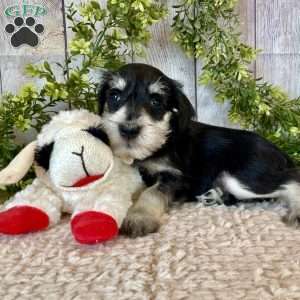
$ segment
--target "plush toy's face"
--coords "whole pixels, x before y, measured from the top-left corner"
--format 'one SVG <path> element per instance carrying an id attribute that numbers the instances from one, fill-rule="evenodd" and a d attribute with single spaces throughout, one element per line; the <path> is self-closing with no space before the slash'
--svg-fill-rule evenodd
<path id="1" fill-rule="evenodd" d="M 66 127 L 58 132 L 53 143 L 46 145 L 38 150 L 35 157 L 36 163 L 47 171 L 52 182 L 58 189 L 67 190 L 88 189 L 104 181 L 113 167 L 113 155 L 108 143 L 107 135 L 99 128 L 93 127 L 87 129 Z"/>

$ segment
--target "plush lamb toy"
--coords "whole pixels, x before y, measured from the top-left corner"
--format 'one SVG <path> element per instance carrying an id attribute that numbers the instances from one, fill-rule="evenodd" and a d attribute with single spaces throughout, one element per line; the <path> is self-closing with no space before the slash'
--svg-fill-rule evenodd
<path id="1" fill-rule="evenodd" d="M 41 230 L 58 223 L 62 212 L 72 213 L 71 222 L 71 230 L 76 240 L 81 243 L 95 243 L 105 241 L 115 237 L 132 203 L 133 196 L 142 188 L 142 181 L 137 170 L 122 162 L 117 158 L 113 156 L 106 133 L 102 130 L 100 117 L 84 110 L 62 111 L 45 125 L 35 141 L 26 146 L 0 174 L 0 185 L 6 185 L 15 183 L 22 179 L 34 163 L 37 177 L 30 186 L 19 192 L 6 203 L 4 210 L 0 212 L 0 233 L 9 234 L 21 234 Z"/>

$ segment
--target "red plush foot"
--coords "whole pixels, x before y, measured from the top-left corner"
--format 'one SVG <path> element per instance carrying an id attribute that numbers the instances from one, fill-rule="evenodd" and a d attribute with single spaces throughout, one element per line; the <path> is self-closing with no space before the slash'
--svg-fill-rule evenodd
<path id="1" fill-rule="evenodd" d="M 92 211 L 87 211 L 78 214 L 72 219 L 71 223 L 71 227 L 74 237 L 79 243 L 86 244 L 92 244 L 102 242 L 113 239 L 118 233 L 118 227 L 116 221 L 110 216 L 106 214 L 100 212 Z"/>
<path id="2" fill-rule="evenodd" d="M 0 233 L 15 235 L 16 234 L 22 234 L 41 230 L 47 228 L 49 224 L 49 219 L 48 215 L 41 210 L 37 208 L 28 206 L 17 206 L 9 209 L 0 213 Z"/>

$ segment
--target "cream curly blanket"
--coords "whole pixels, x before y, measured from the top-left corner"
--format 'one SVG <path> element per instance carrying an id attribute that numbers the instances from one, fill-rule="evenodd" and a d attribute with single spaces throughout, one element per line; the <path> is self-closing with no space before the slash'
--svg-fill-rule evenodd
<path id="1" fill-rule="evenodd" d="M 279 205 L 269 205 L 265 209 L 260 204 L 249 208 L 237 207 L 227 208 L 222 206 L 209 208 L 191 204 L 183 207 L 174 209 L 166 217 L 159 233 L 134 240 L 123 237 L 104 245 L 90 246 L 81 246 L 74 242 L 70 232 L 68 218 L 64 219 L 61 224 L 45 232 L 15 237 L 0 236 L 0 300 L 17 299 L 67 299 L 150 300 L 177 300 L 181 299 L 200 300 L 221 299 L 266 300 L 271 299 L 300 300 L 300 229 L 287 228 L 280 220 L 280 214 L 284 209 Z"/>

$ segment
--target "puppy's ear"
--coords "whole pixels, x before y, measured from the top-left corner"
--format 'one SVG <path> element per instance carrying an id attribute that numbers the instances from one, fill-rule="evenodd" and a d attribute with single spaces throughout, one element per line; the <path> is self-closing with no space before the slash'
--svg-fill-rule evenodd
<path id="1" fill-rule="evenodd" d="M 109 80 L 111 79 L 112 75 L 112 73 L 108 72 L 103 72 L 101 81 L 98 93 L 98 109 L 99 115 L 102 115 L 106 101 L 106 95 L 107 91 L 109 88 Z"/>
<path id="2" fill-rule="evenodd" d="M 35 152 L 35 156 L 34 158 L 37 165 L 43 168 L 47 171 L 49 169 L 50 159 L 51 154 L 53 149 L 54 143 L 53 141 L 51 144 L 48 144 L 41 147 L 38 147 Z"/>
<path id="3" fill-rule="evenodd" d="M 196 114 L 195 110 L 191 103 L 187 97 L 182 90 L 182 85 L 176 81 L 173 80 L 172 83 L 173 87 L 172 92 L 174 98 L 173 112 L 174 118 L 176 122 L 176 126 L 179 131 L 182 132 L 187 128 L 190 121 L 195 118 Z"/>

